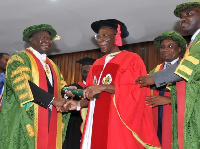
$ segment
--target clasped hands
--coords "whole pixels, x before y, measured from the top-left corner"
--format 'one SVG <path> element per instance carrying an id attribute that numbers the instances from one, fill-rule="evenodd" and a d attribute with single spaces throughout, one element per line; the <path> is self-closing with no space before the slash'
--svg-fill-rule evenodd
<path id="1" fill-rule="evenodd" d="M 82 105 L 87 107 L 88 102 L 86 100 L 91 100 L 95 99 L 92 97 L 96 94 L 100 93 L 101 91 L 99 86 L 92 86 L 85 88 L 83 91 L 83 96 L 80 96 L 81 100 L 82 99 L 81 101 L 85 99 L 85 103 L 84 101 Z M 74 100 L 70 100 L 63 98 L 60 99 L 65 99 L 65 101 L 63 101 L 61 105 L 57 106 L 55 106 L 57 110 L 57 111 L 62 112 L 68 112 L 70 110 L 76 110 L 78 103 L 78 101 Z M 76 95 L 73 95 L 71 91 L 67 90 L 65 90 L 65 94 L 69 97 L 73 97 Z M 73 86 L 69 86 L 69 88 L 77 89 L 77 87 Z M 52 103 L 53 105 L 53 102 Z"/>

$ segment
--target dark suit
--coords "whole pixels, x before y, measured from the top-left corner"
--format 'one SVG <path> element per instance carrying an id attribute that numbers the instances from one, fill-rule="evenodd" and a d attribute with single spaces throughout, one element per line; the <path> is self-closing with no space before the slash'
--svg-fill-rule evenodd
<path id="1" fill-rule="evenodd" d="M 177 61 L 176 63 L 172 65 L 161 71 L 159 71 L 153 74 L 153 78 L 156 86 L 157 88 L 163 86 L 167 85 L 169 83 L 177 82 L 182 80 L 184 79 L 175 74 L 174 73 L 176 69 L 180 62 L 181 61 Z"/>

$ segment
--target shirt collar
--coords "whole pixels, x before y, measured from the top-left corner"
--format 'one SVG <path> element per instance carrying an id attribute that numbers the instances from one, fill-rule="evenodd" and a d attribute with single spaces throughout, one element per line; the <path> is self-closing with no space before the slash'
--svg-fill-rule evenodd
<path id="1" fill-rule="evenodd" d="M 118 51 L 120 52 L 116 52 L 108 54 L 106 57 L 113 57 L 122 51 Z"/>
<path id="2" fill-rule="evenodd" d="M 179 57 L 170 62 L 166 62 L 165 60 L 165 66 L 167 63 L 171 63 L 172 65 L 179 60 Z"/>
<path id="3" fill-rule="evenodd" d="M 46 61 L 46 56 L 47 58 L 46 54 L 41 54 L 36 50 L 31 47 L 30 48 L 30 49 L 33 53 L 39 60 Z"/>
<path id="4" fill-rule="evenodd" d="M 193 35 L 191 38 L 191 41 L 195 41 L 194 40 L 199 33 L 200 33 L 200 29 L 198 29 Z"/>

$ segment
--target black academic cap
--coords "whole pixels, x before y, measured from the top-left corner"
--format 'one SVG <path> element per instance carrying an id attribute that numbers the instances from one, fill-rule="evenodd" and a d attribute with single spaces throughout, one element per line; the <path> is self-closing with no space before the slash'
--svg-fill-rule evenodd
<path id="1" fill-rule="evenodd" d="M 92 28 L 94 32 L 98 34 L 100 28 L 102 27 L 106 27 L 111 28 L 117 31 L 118 23 L 121 27 L 121 38 L 126 38 L 129 34 L 128 30 L 127 32 L 127 26 L 126 28 L 125 24 L 118 20 L 114 19 L 105 19 L 107 20 L 102 20 L 96 21 L 91 24 L 91 28 Z"/>
<path id="2" fill-rule="evenodd" d="M 82 66 L 87 65 L 93 65 L 93 63 L 94 63 L 96 59 L 94 59 L 89 57 L 85 57 L 75 62 L 82 64 Z"/>

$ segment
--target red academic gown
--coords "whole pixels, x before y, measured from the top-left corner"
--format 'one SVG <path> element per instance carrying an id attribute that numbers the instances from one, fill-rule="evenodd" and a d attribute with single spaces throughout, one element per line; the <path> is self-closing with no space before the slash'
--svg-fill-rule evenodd
<path id="1" fill-rule="evenodd" d="M 162 149 L 171 149 L 172 137 L 172 109 L 171 104 L 169 105 L 164 105 L 163 108 L 162 126 Z M 157 132 L 158 130 L 158 107 L 154 107 L 153 110 L 153 118 L 154 126 L 156 129 Z M 153 90 L 153 95 L 159 95 L 159 90 Z M 166 92 L 165 90 L 164 95 L 165 96 L 170 97 L 170 92 Z M 162 63 L 159 70 L 163 70 L 163 67 L 165 63 Z"/>
<path id="2" fill-rule="evenodd" d="M 117 55 L 109 61 L 103 71 L 103 67 L 105 62 L 106 55 L 95 62 L 90 70 L 89 74 L 87 78 L 87 86 L 91 86 L 96 85 L 102 71 L 101 79 L 99 84 L 108 84 L 115 85 L 115 94 L 111 94 L 106 92 L 102 92 L 97 100 L 96 100 L 93 118 L 92 134 L 91 143 L 91 149 L 131 149 L 135 148 L 139 149 L 151 147 L 159 148 L 160 146 L 153 124 L 152 117 L 152 113 L 151 108 L 145 105 L 146 96 L 150 94 L 150 89 L 146 87 L 142 88 L 139 88 L 140 85 L 135 85 L 134 82 L 138 76 L 146 75 L 146 69 L 144 64 L 141 58 L 136 54 L 131 52 L 123 51 Z M 82 144 L 85 137 L 85 128 L 82 136 Z M 88 119 L 86 119 L 86 123 L 85 127 L 86 128 Z M 88 112 L 90 108 L 90 104 L 88 108 Z"/>

